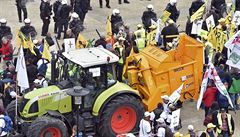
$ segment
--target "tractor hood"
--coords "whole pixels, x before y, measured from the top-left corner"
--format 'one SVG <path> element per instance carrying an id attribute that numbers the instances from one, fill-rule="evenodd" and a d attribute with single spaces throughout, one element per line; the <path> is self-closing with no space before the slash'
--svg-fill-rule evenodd
<path id="1" fill-rule="evenodd" d="M 31 99 L 37 96 L 45 95 L 45 94 L 55 91 L 60 90 L 60 88 L 54 85 L 53 86 L 49 86 L 45 88 L 40 88 L 32 91 L 24 95 L 24 98 L 29 99 Z"/>

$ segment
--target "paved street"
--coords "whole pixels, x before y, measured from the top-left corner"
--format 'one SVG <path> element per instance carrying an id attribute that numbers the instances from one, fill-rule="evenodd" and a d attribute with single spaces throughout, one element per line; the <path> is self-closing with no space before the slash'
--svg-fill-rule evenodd
<path id="1" fill-rule="evenodd" d="M 113 8 L 109 9 L 104 7 L 103 9 L 99 8 L 98 0 L 91 0 L 91 5 L 93 8 L 93 10 L 88 12 L 86 18 L 84 25 L 86 28 L 82 34 L 88 39 L 99 39 L 95 29 L 99 29 L 100 33 L 105 34 L 105 24 L 107 16 L 112 13 L 112 9 L 117 8 L 119 9 L 125 23 L 130 26 L 130 29 L 135 30 L 138 23 L 141 23 L 141 17 L 143 12 L 148 4 L 154 4 L 154 8 L 159 18 L 169 0 L 154 0 L 150 1 L 146 0 L 130 0 L 130 4 L 124 4 L 119 5 L 117 0 L 111 0 L 110 5 Z M 196 102 L 186 102 L 183 107 L 181 111 L 181 115 L 183 127 L 181 132 L 186 133 L 186 129 L 188 124 L 193 124 L 197 130 L 202 130 L 204 129 L 203 125 L 204 113 L 202 110 L 198 111 L 196 109 Z M 8 21 L 8 25 L 12 27 L 12 32 L 16 35 L 17 30 L 24 24 L 18 22 L 17 12 L 15 4 L 15 0 L 0 0 L 0 18 L 5 17 Z M 32 21 L 32 25 L 36 28 L 39 35 L 41 34 L 41 28 L 42 24 L 39 13 L 40 0 L 35 0 L 35 2 L 28 2 L 27 7 L 29 17 Z M 178 7 L 180 10 L 180 17 L 178 22 L 177 22 L 180 26 L 180 31 L 184 31 L 189 8 L 191 4 L 192 0 L 179 0 Z M 234 137 L 240 137 L 240 110 L 236 114 L 232 113 L 234 117 L 235 123 L 236 128 Z M 53 20 L 50 25 L 50 32 L 53 33 Z M 105 0 L 103 0 L 103 5 L 105 5 Z M 53 0 L 50 2 L 52 3 L 55 1 Z M 41 36 L 37 37 L 41 39 Z M 16 38 L 14 36 L 14 41 Z"/>

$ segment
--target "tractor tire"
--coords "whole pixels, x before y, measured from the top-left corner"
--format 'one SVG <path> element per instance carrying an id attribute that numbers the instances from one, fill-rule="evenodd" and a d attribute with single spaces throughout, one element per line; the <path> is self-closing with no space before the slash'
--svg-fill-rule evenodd
<path id="1" fill-rule="evenodd" d="M 6 109 L 6 111 L 9 116 L 12 120 L 14 124 L 15 124 L 14 120 L 15 122 L 15 117 L 16 113 L 15 115 L 16 104 L 16 100 L 14 100 L 9 104 L 8 105 Z M 19 114 L 19 109 L 22 101 L 20 100 L 19 99 L 17 103 L 18 107 L 18 116 Z"/>
<path id="2" fill-rule="evenodd" d="M 31 123 L 31 125 L 28 129 L 27 137 L 69 137 L 68 132 L 68 130 L 64 122 L 58 119 L 52 117 L 42 116 L 43 117 L 39 117 Z"/>
<path id="3" fill-rule="evenodd" d="M 124 94 L 125 95 L 120 95 L 114 98 L 107 103 L 103 108 L 102 114 L 100 114 L 100 122 L 98 128 L 98 134 L 102 137 L 116 137 L 117 134 L 132 133 L 139 131 L 138 130 L 139 123 L 144 113 L 144 109 L 142 104 L 140 100 L 133 96 L 132 95 Z"/>

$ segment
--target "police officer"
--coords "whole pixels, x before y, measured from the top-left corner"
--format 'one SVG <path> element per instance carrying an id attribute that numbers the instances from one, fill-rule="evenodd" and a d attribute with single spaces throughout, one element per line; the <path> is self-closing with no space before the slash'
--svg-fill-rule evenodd
<path id="1" fill-rule="evenodd" d="M 50 21 L 50 17 L 52 14 L 51 9 L 52 11 L 52 5 L 50 5 L 50 0 L 43 0 L 41 1 L 40 10 L 40 16 L 43 22 L 42 31 L 41 36 L 46 36 L 47 33 L 49 28 Z"/>
<path id="2" fill-rule="evenodd" d="M 112 13 L 111 17 L 110 21 L 111 20 L 112 33 L 113 35 L 116 34 L 117 35 L 119 31 L 119 27 L 123 26 L 123 21 L 121 16 L 120 15 L 120 11 L 118 9 L 114 9 Z"/>
<path id="3" fill-rule="evenodd" d="M 153 9 L 153 5 L 150 4 L 147 6 L 147 10 L 143 12 L 142 19 L 141 17 L 142 21 L 142 22 L 146 30 L 149 31 L 149 27 L 151 26 L 151 19 L 155 21 L 157 21 L 157 15 L 154 11 Z"/>
<path id="4" fill-rule="evenodd" d="M 57 34 L 57 30 L 59 22 L 59 12 L 61 11 L 59 11 L 61 8 L 61 4 L 62 0 L 56 0 L 53 5 L 54 18 L 53 16 L 53 18 L 55 23 L 54 26 L 54 33 Z"/>
<path id="5" fill-rule="evenodd" d="M 106 6 L 107 8 L 111 8 L 109 2 L 109 0 L 105 0 L 106 2 Z M 102 8 L 103 2 L 103 0 L 99 0 L 100 8 Z"/>
<path id="6" fill-rule="evenodd" d="M 81 20 L 79 20 L 79 17 L 77 13 L 73 12 L 71 16 L 72 16 L 72 20 L 69 24 L 69 29 L 71 29 L 73 33 L 77 38 L 79 33 L 81 33 L 79 32 L 83 30 L 83 28 Z"/>
<path id="7" fill-rule="evenodd" d="M 27 37 L 25 38 L 29 38 L 30 35 L 32 37 L 32 39 L 36 39 L 35 38 L 37 34 L 35 27 L 31 26 L 31 20 L 28 18 L 24 20 L 25 26 L 22 26 L 20 29 L 20 31 Z"/>
<path id="8" fill-rule="evenodd" d="M 82 22 L 83 24 L 84 22 L 84 21 L 86 14 L 88 11 L 89 5 L 88 4 L 88 0 L 75 0 L 74 10 L 79 16 L 79 17 Z"/>
<path id="9" fill-rule="evenodd" d="M 175 22 L 176 22 L 180 14 L 180 12 L 181 11 L 177 10 L 176 3 L 177 5 L 177 0 L 170 0 L 170 1 L 167 6 L 165 10 L 171 13 L 172 14 L 168 17 L 171 19 Z"/>
<path id="10" fill-rule="evenodd" d="M 192 3 L 190 8 L 189 9 L 189 15 L 191 16 L 202 6 L 205 2 L 202 0 L 194 0 Z"/>
<path id="11" fill-rule="evenodd" d="M 178 36 L 175 35 L 179 35 L 178 29 L 175 25 L 173 20 L 169 20 L 168 22 L 168 26 L 164 27 L 161 33 L 163 36 L 163 42 L 164 46 L 166 46 L 168 42 L 172 42 L 172 40 Z"/>
<path id="12" fill-rule="evenodd" d="M 23 13 L 24 19 L 28 18 L 27 17 L 26 1 L 27 0 L 16 0 L 17 11 L 18 11 L 19 22 L 22 22 L 22 11 Z"/>
<path id="13" fill-rule="evenodd" d="M 6 26 L 7 22 L 8 21 L 4 18 L 0 19 L 0 39 L 1 41 L 3 37 L 7 37 L 11 39 L 12 37 L 11 28 L 8 26 Z"/>
<path id="14" fill-rule="evenodd" d="M 60 39 L 61 37 L 61 33 L 63 28 L 64 30 L 64 39 L 66 36 L 66 32 L 68 27 L 69 15 L 71 10 L 72 10 L 71 6 L 67 5 L 67 1 L 66 0 L 62 0 L 62 5 L 60 9 L 59 10 L 59 19 L 58 32 L 57 39 Z"/>
<path id="15" fill-rule="evenodd" d="M 145 39 L 146 35 L 145 37 L 146 34 L 145 33 L 145 29 L 144 29 L 142 24 L 138 24 L 137 26 L 137 30 L 134 32 L 135 42 L 135 43 L 139 50 L 140 52 L 145 46 L 146 37 Z"/>

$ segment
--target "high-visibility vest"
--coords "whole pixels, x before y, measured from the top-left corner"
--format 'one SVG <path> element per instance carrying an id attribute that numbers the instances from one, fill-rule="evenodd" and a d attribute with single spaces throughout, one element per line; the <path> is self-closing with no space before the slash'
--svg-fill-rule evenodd
<path id="1" fill-rule="evenodd" d="M 222 118 L 220 112 L 217 116 L 218 121 L 219 125 L 219 128 L 217 128 L 217 133 L 219 134 L 223 131 L 221 130 L 222 124 Z M 231 135 L 233 132 L 231 122 L 231 116 L 232 115 L 228 114 L 227 115 L 228 129 L 231 131 L 229 131 Z"/>
<path id="2" fill-rule="evenodd" d="M 135 41 L 137 46 L 140 52 L 144 47 L 145 49 L 145 39 L 143 38 L 137 38 Z"/>
<path id="3" fill-rule="evenodd" d="M 145 32 L 146 34 L 145 29 L 141 28 L 143 29 L 136 30 L 134 33 L 134 35 L 137 39 L 138 37 L 136 36 L 140 35 L 141 38 L 145 38 L 146 36 Z"/>

